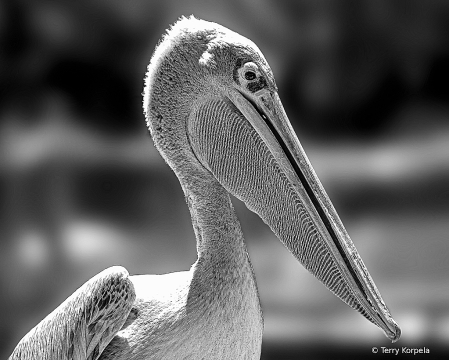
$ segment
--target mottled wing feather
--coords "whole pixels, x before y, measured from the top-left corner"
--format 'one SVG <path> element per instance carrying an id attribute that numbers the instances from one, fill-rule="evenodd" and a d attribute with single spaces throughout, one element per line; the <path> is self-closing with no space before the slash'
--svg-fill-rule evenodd
<path id="1" fill-rule="evenodd" d="M 19 343 L 8 360 L 29 360 L 33 359 L 52 360 L 96 360 L 115 335 L 122 327 L 128 316 L 135 299 L 135 291 L 127 271 L 121 267 L 111 267 L 98 274 L 83 285 L 56 309 L 31 330 Z"/>

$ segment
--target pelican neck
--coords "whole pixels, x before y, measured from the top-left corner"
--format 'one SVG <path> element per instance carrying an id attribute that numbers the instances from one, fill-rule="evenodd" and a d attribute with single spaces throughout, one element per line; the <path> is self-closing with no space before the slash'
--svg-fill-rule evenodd
<path id="1" fill-rule="evenodd" d="M 186 197 L 191 215 L 197 243 L 198 260 L 206 260 L 220 263 L 223 267 L 226 263 L 230 266 L 249 262 L 248 256 L 240 223 L 237 217 L 228 192 L 213 177 L 213 180 L 207 179 L 201 180 L 201 185 L 196 187 L 194 191 L 186 191 Z"/>

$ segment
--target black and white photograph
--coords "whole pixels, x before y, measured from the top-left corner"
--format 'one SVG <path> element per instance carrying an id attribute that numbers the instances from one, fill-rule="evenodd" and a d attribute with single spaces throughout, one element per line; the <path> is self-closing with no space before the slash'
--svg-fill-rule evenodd
<path id="1" fill-rule="evenodd" d="M 449 354 L 449 2 L 442 0 L 212 0 L 38 0 L 6 0 L 0 3 L 0 356 L 3 360 L 197 360 L 446 359 Z"/>

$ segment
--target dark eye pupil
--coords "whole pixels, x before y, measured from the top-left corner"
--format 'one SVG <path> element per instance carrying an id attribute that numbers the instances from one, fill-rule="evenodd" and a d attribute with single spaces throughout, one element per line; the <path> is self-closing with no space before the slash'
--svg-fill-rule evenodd
<path id="1" fill-rule="evenodd" d="M 245 79 L 248 80 L 254 80 L 256 78 L 256 74 L 255 73 L 251 71 L 247 71 L 245 74 Z"/>

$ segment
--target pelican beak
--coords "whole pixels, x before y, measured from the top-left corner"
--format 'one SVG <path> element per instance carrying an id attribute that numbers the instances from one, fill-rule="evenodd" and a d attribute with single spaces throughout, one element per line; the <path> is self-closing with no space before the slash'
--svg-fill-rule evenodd
<path id="1" fill-rule="evenodd" d="M 301 263 L 336 295 L 384 331 L 386 336 L 394 342 L 398 340 L 401 334 L 401 330 L 391 315 L 370 275 L 317 176 L 302 147 L 289 121 L 276 90 L 262 89 L 255 93 L 243 92 L 233 88 L 227 95 L 231 101 L 249 123 L 269 150 L 276 163 L 277 168 L 285 175 L 289 190 L 295 192 L 291 197 L 300 200 L 302 210 L 296 212 L 296 218 L 301 217 L 296 224 L 304 228 L 292 238 L 284 234 L 293 230 L 283 231 L 277 223 L 285 221 L 286 217 L 266 221 L 286 246 Z M 302 213 L 308 213 L 305 218 Z"/>

